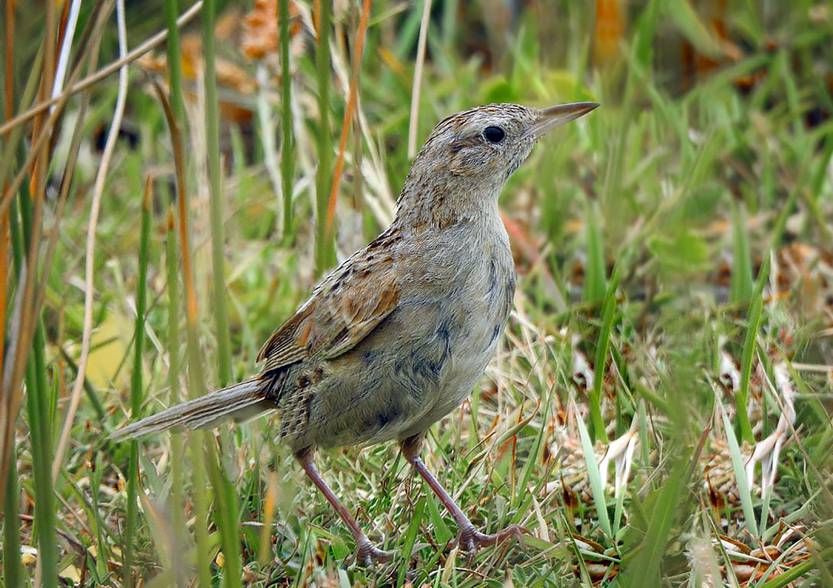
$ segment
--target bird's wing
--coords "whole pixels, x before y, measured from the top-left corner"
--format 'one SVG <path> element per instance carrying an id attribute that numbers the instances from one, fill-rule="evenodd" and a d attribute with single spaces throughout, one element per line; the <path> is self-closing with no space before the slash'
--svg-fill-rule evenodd
<path id="1" fill-rule="evenodd" d="M 350 350 L 363 339 L 396 308 L 399 301 L 400 293 L 394 270 L 392 255 L 372 247 L 363 250 L 344 262 L 318 285 L 308 301 L 298 309 L 294 315 L 275 331 L 259 352 L 257 360 L 263 363 L 262 372 L 270 372 L 312 356 L 334 358 Z"/>

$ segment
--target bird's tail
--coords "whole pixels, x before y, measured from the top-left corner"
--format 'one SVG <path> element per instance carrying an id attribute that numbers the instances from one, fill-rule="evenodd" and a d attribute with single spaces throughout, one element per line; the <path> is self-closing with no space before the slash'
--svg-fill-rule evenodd
<path id="1" fill-rule="evenodd" d="M 258 379 L 251 379 L 219 390 L 198 398 L 182 403 L 124 427 L 112 433 L 110 437 L 114 440 L 134 438 L 171 429 L 180 428 L 194 429 L 211 427 L 226 419 L 246 420 L 275 407 L 274 403 L 267 400 Z"/>

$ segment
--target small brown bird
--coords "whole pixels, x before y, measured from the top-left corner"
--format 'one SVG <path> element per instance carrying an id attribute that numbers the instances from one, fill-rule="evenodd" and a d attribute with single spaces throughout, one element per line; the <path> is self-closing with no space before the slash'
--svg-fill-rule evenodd
<path id="1" fill-rule="evenodd" d="M 213 426 L 225 418 L 243 419 L 274 409 L 280 414 L 280 439 L 289 445 L 303 469 L 348 526 L 357 544 L 357 560 L 363 564 L 389 560 L 392 554 L 376 549 L 319 474 L 312 460 L 315 448 L 379 443 L 396 439 L 404 456 L 451 513 L 459 528 L 458 544 L 468 552 L 521 533 L 515 525 L 492 534 L 479 532 L 418 456 L 426 429 L 457 407 L 467 397 L 493 355 L 508 318 L 515 288 L 515 274 L 508 237 L 498 212 L 498 197 L 507 179 L 526 160 L 535 142 L 551 129 L 590 112 L 599 104 L 582 102 L 537 109 L 511 104 L 490 104 L 450 116 L 436 126 L 413 163 L 398 200 L 396 219 L 378 238 L 343 262 L 317 285 L 310 297 L 269 339 L 260 351 L 261 372 L 251 379 L 176 406 L 117 431 L 116 438 L 136 437 L 176 427 L 197 428 Z"/>

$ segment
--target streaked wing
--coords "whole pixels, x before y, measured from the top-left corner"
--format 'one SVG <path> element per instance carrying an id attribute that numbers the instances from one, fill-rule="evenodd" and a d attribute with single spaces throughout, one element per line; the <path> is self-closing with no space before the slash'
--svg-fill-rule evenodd
<path id="1" fill-rule="evenodd" d="M 262 372 L 270 372 L 312 356 L 334 358 L 350 350 L 370 333 L 386 317 L 395 309 L 399 301 L 400 292 L 394 271 L 392 255 L 371 245 L 344 262 L 318 285 L 308 301 L 298 309 L 294 315 L 275 331 L 259 352 L 257 360 L 263 363 Z"/>

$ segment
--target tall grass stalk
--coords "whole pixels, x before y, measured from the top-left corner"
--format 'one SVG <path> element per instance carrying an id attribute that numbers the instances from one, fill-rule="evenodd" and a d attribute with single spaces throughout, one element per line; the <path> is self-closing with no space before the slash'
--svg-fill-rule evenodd
<path id="1" fill-rule="evenodd" d="M 161 88 L 155 87 L 167 120 L 171 137 L 176 176 L 177 224 L 185 296 L 187 353 L 189 372 L 189 397 L 194 398 L 199 397 L 205 389 L 202 367 L 202 360 L 198 336 L 198 310 L 191 255 L 189 210 L 183 142 L 180 130 L 169 102 Z M 193 488 L 193 497 L 195 521 L 196 552 L 195 557 L 199 585 L 205 588 L 211 587 L 210 552 L 210 544 L 207 524 L 209 496 L 206 486 L 207 478 L 203 445 L 204 432 L 197 431 L 189 435 L 188 444 L 190 451 Z"/>
<path id="2" fill-rule="evenodd" d="M 3 575 L 6 586 L 15 586 L 22 585 L 22 575 L 19 528 L 17 519 L 19 515 L 18 496 L 18 479 L 17 468 L 11 468 L 6 478 L 6 485 L 3 506 L 3 523 L 4 527 L 3 542 Z M 12 459 L 16 461 L 16 448 L 14 438 L 9 449 Z"/>
<path id="3" fill-rule="evenodd" d="M 319 3 L 318 40 L 316 52 L 318 101 L 319 116 L 320 118 L 317 139 L 318 164 L 316 176 L 316 220 L 317 224 L 315 248 L 316 275 L 319 276 L 335 263 L 335 245 L 332 231 L 327 230 L 326 216 L 329 199 L 333 137 L 331 135 L 329 115 L 331 78 L 330 71 L 330 54 L 331 2 L 325 1 Z"/>
<path id="4" fill-rule="evenodd" d="M 8 326 L 10 331 L 4 334 L 6 344 L 2 378 L 2 434 L 0 441 L 0 479 L 4 480 L 11 469 L 10 465 L 13 455 L 10 451 L 16 429 L 16 421 L 22 400 L 23 390 L 21 384 L 26 368 L 32 333 L 20 324 L 25 317 L 24 305 L 31 297 L 31 290 L 33 282 L 31 273 L 22 273 L 24 250 L 20 236 L 20 227 L 17 206 L 21 187 L 39 150 L 44 134 L 36 138 L 36 133 L 32 133 L 32 144 L 26 157 L 25 147 L 21 139 L 23 129 L 15 128 L 8 139 L 0 160 L 0 183 L 3 187 L 3 196 L 0 205 L 0 218 L 6 219 L 17 278 L 15 286 L 17 293 Z M 22 109 L 34 99 L 41 80 L 43 49 L 42 44 L 37 53 L 20 102 Z M 23 158 L 27 162 L 10 183 L 6 177 L 17 162 Z M 6 484 L 0 484 L 0 493 L 4 493 Z M 4 254 L 8 256 L 8 248 L 4 242 Z M 14 244 L 20 242 L 20 249 L 15 249 Z M 10 105 L 6 105 L 6 110 L 10 110 Z M 7 297 L 11 291 L 6 291 Z"/>
<path id="5" fill-rule="evenodd" d="M 179 387 L 180 364 L 179 349 L 180 342 L 179 319 L 180 293 L 178 279 L 177 254 L 174 202 L 172 202 L 167 215 L 166 250 L 166 266 L 168 297 L 168 322 L 167 329 L 169 369 L 168 377 L 169 389 L 169 403 L 172 407 L 181 401 L 181 393 Z M 181 434 L 174 431 L 171 436 L 171 464 L 172 476 L 171 499 L 172 525 L 174 536 L 174 549 L 183 549 L 185 523 L 183 513 L 183 489 L 184 479 L 183 462 L 185 458 Z M 181 576 L 182 563 L 172 554 L 171 560 L 177 575 L 177 585 L 184 585 L 184 580 Z"/>
<path id="6" fill-rule="evenodd" d="M 34 341 L 25 372 L 27 413 L 29 423 L 34 481 L 35 515 L 39 552 L 38 564 L 42 585 L 47 588 L 57 587 L 58 559 L 55 504 L 53 492 L 53 481 L 50 470 L 52 450 L 51 423 L 49 419 L 50 407 L 47 400 L 50 394 L 47 379 L 45 360 L 43 327 L 39 317 L 35 317 Z M 20 253 L 15 256 L 19 261 L 18 276 L 22 276 L 34 266 L 31 252 L 25 264 L 27 268 L 24 272 L 23 252 L 38 236 L 33 226 L 32 200 L 25 186 L 20 193 L 20 219 L 22 230 L 13 231 L 14 246 Z M 38 193 L 38 185 L 36 181 L 35 186 Z M 13 223 L 18 219 L 11 218 Z M 19 284 L 18 296 L 21 291 Z"/>
<path id="7" fill-rule="evenodd" d="M 46 185 L 50 151 L 49 144 L 45 141 L 37 153 L 32 169 L 29 183 L 30 193 L 25 186 L 19 191 L 21 230 L 18 234 L 19 260 L 23 260 L 23 251 L 26 251 L 25 266 L 20 262 L 18 269 L 18 296 L 24 296 L 19 328 L 26 333 L 34 332 L 33 346 L 26 367 L 27 409 L 30 431 L 32 462 L 34 474 L 35 515 L 39 552 L 36 580 L 39 573 L 41 585 L 46 588 L 57 587 L 58 557 L 54 487 L 54 480 L 50 469 L 52 453 L 52 414 L 45 356 L 45 338 L 39 310 L 34 303 L 33 296 L 40 250 Z M 42 100 L 51 86 L 54 69 L 56 21 L 54 4 L 46 8 L 46 24 L 43 44 L 44 64 L 39 94 Z M 40 138 L 51 134 L 52 126 L 45 123 L 42 116 L 36 118 L 32 136 Z M 24 274 L 26 285 L 21 288 Z M 8 425 L 12 426 L 11 415 Z"/>
<path id="8" fill-rule="evenodd" d="M 182 76 L 179 29 L 177 24 L 178 6 L 178 0 L 165 0 L 165 16 L 167 28 L 167 66 L 170 88 L 170 102 L 175 119 L 183 125 L 186 121 L 182 90 Z"/>
<path id="9" fill-rule="evenodd" d="M 212 269 L 212 282 L 213 298 L 212 313 L 216 322 L 219 368 L 219 384 L 225 386 L 231 381 L 231 360 L 229 328 L 225 294 L 224 263 L 224 236 L 221 185 L 221 168 L 219 146 L 219 106 L 217 92 L 214 33 L 216 13 L 216 0 L 205 0 L 203 11 L 203 48 L 206 138 L 208 158 L 207 162 L 209 181 Z"/>
<path id="10" fill-rule="evenodd" d="M 282 134 L 281 153 L 281 172 L 283 203 L 283 234 L 286 245 L 291 245 L 294 240 L 294 226 L 292 198 L 293 194 L 293 181 L 295 149 L 292 130 L 292 75 L 290 65 L 290 53 L 289 0 L 278 0 L 278 23 L 279 27 L 281 70 L 281 130 Z"/>
<path id="11" fill-rule="evenodd" d="M 241 586 L 242 570 L 241 556 L 239 551 L 238 512 L 237 494 L 234 486 L 224 475 L 222 459 L 217 455 L 215 442 L 210 435 L 203 433 L 205 441 L 205 453 L 209 476 L 214 494 L 214 518 L 219 530 L 224 559 L 223 584 L 229 588 Z"/>
<path id="12" fill-rule="evenodd" d="M 166 266 L 168 305 L 167 344 L 169 369 L 168 376 L 169 390 L 169 402 L 172 407 L 181 401 L 180 380 L 180 331 L 179 326 L 181 301 L 179 284 L 176 228 L 175 199 L 172 193 L 166 224 Z M 182 93 L 182 80 L 179 32 L 176 21 L 178 11 L 177 0 L 165 0 L 165 14 L 168 34 L 167 49 L 171 108 L 174 119 L 185 123 L 186 119 Z M 172 475 L 171 498 L 172 526 L 174 537 L 173 545 L 175 550 L 185 548 L 184 493 L 184 452 L 182 436 L 177 431 L 171 434 L 171 467 Z M 185 585 L 182 562 L 172 553 L 171 559 L 178 587 Z"/>
<path id="13" fill-rule="evenodd" d="M 213 301 L 212 310 L 216 323 L 219 363 L 219 384 L 224 387 L 231 381 L 231 363 L 230 338 L 226 300 L 224 269 L 224 239 L 221 182 L 222 173 L 219 149 L 219 107 L 216 78 L 214 33 L 216 13 L 216 4 L 214 0 L 206 0 L 203 11 L 203 43 L 206 137 L 208 156 L 211 237 Z M 225 560 L 224 581 L 225 586 L 239 586 L 241 581 L 242 568 L 237 531 L 237 503 L 227 479 L 215 454 L 214 447 L 208 435 L 199 434 L 194 437 L 206 441 L 205 453 L 217 506 L 214 511 L 216 521 L 219 526 Z M 196 368 L 193 362 L 202 360 L 189 357 L 189 364 L 192 371 Z"/>
<path id="14" fill-rule="evenodd" d="M 144 347 L 148 260 L 149 256 L 153 190 L 152 179 L 148 174 L 146 178 L 141 214 L 140 243 L 136 299 L 136 314 L 134 330 L 134 355 L 130 395 L 132 421 L 141 419 L 143 396 L 143 381 L 142 372 Z M 137 507 L 138 487 L 138 458 L 139 442 L 133 439 L 130 444 L 127 484 L 127 508 L 125 534 L 123 579 L 126 586 L 134 586 L 133 568 L 135 556 L 134 549 L 138 526 L 138 511 Z"/>
<path id="15" fill-rule="evenodd" d="M 212 587 L 210 566 L 211 558 L 210 554 L 211 548 L 208 531 L 208 513 L 210 497 L 206 486 L 207 480 L 204 445 L 205 431 L 195 431 L 188 436 L 191 461 L 195 523 L 194 524 L 197 548 L 196 561 L 199 583 L 202 588 Z M 199 347 L 196 316 L 190 312 L 190 299 L 195 296 L 193 281 L 185 281 L 186 290 L 191 290 L 185 297 L 189 300 L 186 315 L 187 349 L 189 372 L 189 397 L 195 398 L 201 395 L 205 388 L 201 365 L 202 358 Z M 182 239 L 182 221 L 180 221 L 180 236 L 184 274 L 192 274 L 190 256 L 186 255 L 187 241 Z M 195 303 L 192 310 L 196 311 Z"/>
<path id="16" fill-rule="evenodd" d="M 3 423 L 0 478 L 4 478 L 10 464 L 6 448 L 11 442 L 22 394 L 21 380 L 24 376 L 25 366 L 37 329 L 34 324 L 38 319 L 43 302 L 45 290 L 43 283 L 48 273 L 56 246 L 59 231 L 53 230 L 47 240 L 45 259 L 42 264 L 37 260 L 42 247 L 41 238 L 46 166 L 50 148 L 45 139 L 53 135 L 51 129 L 66 101 L 62 99 L 44 124 L 44 114 L 36 115 L 31 144 L 27 152 L 19 142 L 23 129 L 19 125 L 14 127 L 4 151 L 3 163 L 0 167 L 0 176 L 3 180 L 15 159 L 12 154 L 17 147 L 20 151 L 19 157 L 26 162 L 10 184 L 5 184 L 4 202 L 14 202 L 14 196 L 22 186 L 27 173 L 32 172 L 31 184 L 35 205 L 34 235 L 27 240 L 31 245 L 27 266 L 33 270 L 26 272 L 26 277 L 18 287 L 21 292 L 13 322 L 18 332 L 9 335 L 14 351 L 5 358 L 4 387 L 7 391 L 3 414 Z M 95 70 L 99 43 L 104 24 L 112 9 L 112 1 L 108 0 L 101 8 L 96 19 L 88 22 L 83 37 L 86 41 L 77 59 L 78 63 L 70 78 L 71 82 L 77 79 L 85 60 L 89 71 Z M 60 220 L 72 181 L 79 146 L 81 128 L 89 98 L 87 93 L 83 99 L 76 122 L 64 171 L 60 194 L 51 218 Z M 47 40 L 41 47 L 32 65 L 21 103 L 21 109 L 31 102 L 36 87 L 40 85 L 42 99 L 50 82 L 43 78 L 44 55 L 52 50 L 52 36 L 47 35 Z M 50 398 L 50 420 L 54 418 L 54 398 Z M 57 478 L 57 468 L 53 465 L 52 479 Z M 5 485 L 0 485 L 0 496 L 5 492 Z M 57 394 L 57 388 L 53 388 L 50 396 Z M 38 279 L 38 267 L 43 268 Z M 7 106 L 6 113 L 11 112 L 11 108 Z"/>
<path id="17" fill-rule="evenodd" d="M 9 468 L 5 481 L 5 491 L 3 505 L 3 575 L 6 586 L 22 585 L 22 573 L 18 516 L 18 478 L 17 467 Z M 5 47 L 4 76 L 4 107 L 3 112 L 4 120 L 10 120 L 14 113 L 14 11 L 12 2 L 6 2 L 4 35 Z M 0 216 L 0 284 L 8 284 L 9 256 L 9 212 L 7 211 Z M 0 335 L 5 333 L 6 323 L 6 313 L 9 291 L 5 287 L 0 290 Z M 0 336 L 0 366 L 4 365 L 5 353 L 5 336 Z M 8 452 L 12 462 L 16 462 L 16 446 L 13 434 Z"/>
<path id="18" fill-rule="evenodd" d="M 25 369 L 22 363 L 26 359 L 18 356 L 28 353 L 28 333 L 22 332 L 27 341 L 21 342 L 20 337 L 13 339 L 6 335 L 6 320 L 2 323 L 4 343 L 8 340 L 8 346 L 4 348 L 2 383 L 2 404 L 0 412 L 2 431 L 0 431 L 0 480 L 5 480 L 6 476 L 17 475 L 16 468 L 11 467 L 16 455 L 13 451 L 17 417 L 22 399 L 21 380 L 24 376 Z M 8 325 L 10 330 L 19 316 L 19 310 L 24 301 L 26 284 L 20 273 L 22 265 L 23 247 L 15 248 L 16 238 L 15 231 L 20 231 L 17 209 L 17 200 L 15 196 L 19 186 L 13 189 L 6 180 L 6 176 L 16 162 L 15 151 L 23 149 L 20 139 L 23 130 L 17 127 L 9 138 L 0 161 L 0 184 L 4 188 L 3 195 L 10 194 L 10 208 L 0 209 L 0 218 L 5 220 L 9 237 L 8 246 L 3 236 L 2 251 L 4 259 L 8 259 L 8 248 L 11 248 L 17 278 L 16 287 L 18 294 Z M 40 76 L 42 51 L 39 51 L 24 89 L 20 105 L 22 109 L 33 100 Z M 7 527 L 6 533 L 16 532 L 18 525 L 16 519 L 12 525 Z M 0 484 L 0 493 L 5 504 L 6 484 Z M 11 104 L 7 104 L 5 109 L 7 113 L 11 110 Z M 9 296 L 11 292 L 4 288 L 4 295 Z"/>

